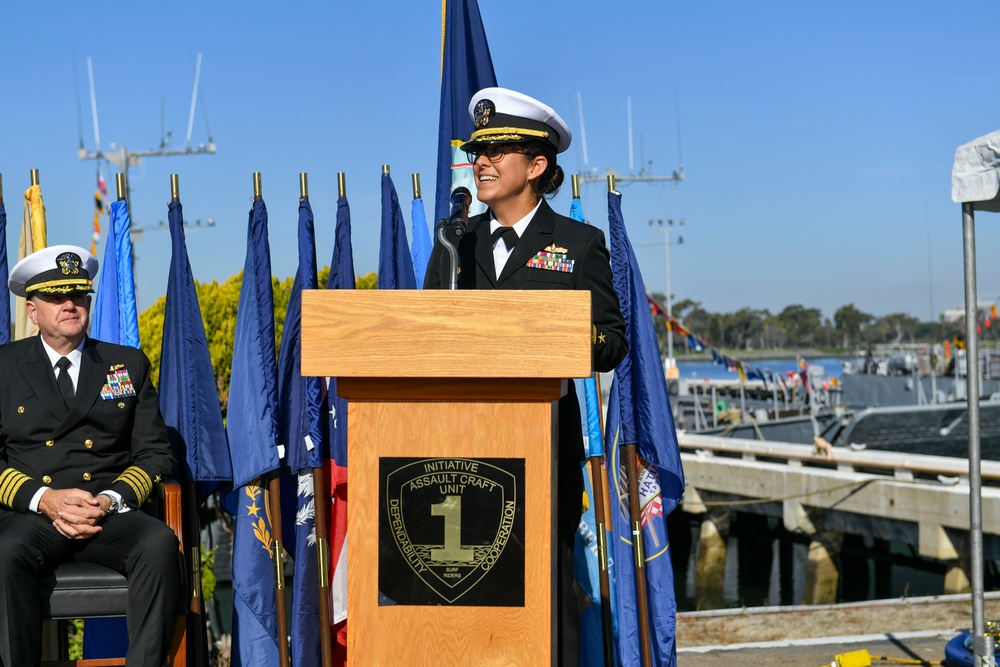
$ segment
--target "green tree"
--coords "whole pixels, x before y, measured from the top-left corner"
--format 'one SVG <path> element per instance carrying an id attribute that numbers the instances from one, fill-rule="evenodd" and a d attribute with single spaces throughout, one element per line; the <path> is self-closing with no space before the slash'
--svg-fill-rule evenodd
<path id="1" fill-rule="evenodd" d="M 871 326 L 875 316 L 858 310 L 853 303 L 841 307 L 834 313 L 834 320 L 835 330 L 841 341 L 840 346 L 844 348 L 849 348 L 860 343 L 862 336 L 862 331 Z"/>
<path id="2" fill-rule="evenodd" d="M 800 304 L 786 306 L 777 316 L 778 320 L 787 337 L 787 343 L 792 346 L 801 347 L 807 347 L 815 345 L 823 339 L 821 315 L 821 311 L 816 308 L 807 308 Z"/>

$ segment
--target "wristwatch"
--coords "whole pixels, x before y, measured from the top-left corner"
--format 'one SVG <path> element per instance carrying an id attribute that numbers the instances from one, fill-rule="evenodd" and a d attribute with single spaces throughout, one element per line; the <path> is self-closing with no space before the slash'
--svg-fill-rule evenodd
<path id="1" fill-rule="evenodd" d="M 104 512 L 105 516 L 112 514 L 117 513 L 120 508 L 119 501 L 111 495 L 107 493 L 100 493 L 97 495 L 102 495 L 108 498 L 110 502 L 108 509 Z"/>

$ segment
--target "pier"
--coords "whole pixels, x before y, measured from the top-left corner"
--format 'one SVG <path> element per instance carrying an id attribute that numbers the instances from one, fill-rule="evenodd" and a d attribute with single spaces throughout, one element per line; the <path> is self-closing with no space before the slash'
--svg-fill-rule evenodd
<path id="1" fill-rule="evenodd" d="M 846 538 L 866 537 L 884 545 L 890 541 L 908 543 L 919 556 L 944 563 L 944 594 L 969 592 L 969 502 L 968 461 L 956 458 L 842 448 L 816 449 L 809 446 L 682 433 L 678 435 L 687 484 L 680 509 L 701 519 L 696 548 L 692 550 L 699 610 L 725 607 L 723 586 L 733 567 L 727 560 L 727 539 L 732 511 L 767 518 L 808 543 L 808 548 L 794 568 L 782 559 L 776 546 L 770 570 L 772 579 L 783 577 L 787 588 L 790 570 L 796 570 L 796 603 L 815 604 L 835 603 L 843 574 L 840 555 Z M 984 461 L 982 467 L 983 558 L 988 561 L 1000 558 L 1000 462 Z M 758 576 L 768 575 L 764 566 Z"/>

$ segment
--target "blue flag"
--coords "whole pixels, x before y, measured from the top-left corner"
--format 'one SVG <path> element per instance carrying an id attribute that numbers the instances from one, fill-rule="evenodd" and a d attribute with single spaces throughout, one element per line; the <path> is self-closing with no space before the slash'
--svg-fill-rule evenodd
<path id="1" fill-rule="evenodd" d="M 411 207 L 411 217 L 412 241 L 411 254 L 417 289 L 422 287 L 433 244 L 430 232 L 427 225 L 423 201 L 419 198 L 414 198 Z"/>
<path id="2" fill-rule="evenodd" d="M 277 410 L 277 376 L 275 356 L 273 293 L 267 223 L 267 212 L 263 200 L 255 200 L 250 214 L 246 256 L 238 304 L 227 418 L 227 432 L 230 444 L 234 486 L 241 486 L 279 466 Z"/>
<path id="3" fill-rule="evenodd" d="M 273 313 L 273 295 L 267 227 L 267 212 L 263 200 L 256 199 L 249 215 L 247 250 L 238 305 L 228 412 L 226 424 L 230 445 L 235 489 L 225 499 L 225 506 L 235 518 L 232 571 L 234 593 L 232 661 L 236 665 L 270 667 L 278 663 L 278 647 L 274 571 L 270 550 L 272 538 L 262 475 L 278 467 L 277 386 Z"/>
<path id="4" fill-rule="evenodd" d="M 600 585 L 600 571 L 597 517 L 594 508 L 595 490 L 585 462 L 581 470 L 586 496 L 590 501 L 581 518 L 574 547 L 574 576 L 590 603 L 580 612 L 580 655 L 581 667 L 604 667 L 602 604 Z M 588 378 L 573 380 L 577 385 L 577 396 L 583 395 L 585 400 L 581 406 L 586 457 L 604 457 L 604 441 L 601 429 L 601 410 L 595 378 L 592 374 Z M 609 553 L 609 599 L 611 603 L 613 628 L 618 628 L 614 606 L 615 595 L 613 561 Z M 571 202 L 569 218 L 582 223 L 586 222 L 581 200 L 575 196 Z"/>
<path id="5" fill-rule="evenodd" d="M 379 267 L 377 279 L 379 289 L 416 289 L 415 277 L 405 232 L 405 224 L 391 176 L 387 173 L 382 174 L 382 224 L 379 257 Z"/>
<path id="6" fill-rule="evenodd" d="M 471 166 L 458 147 L 469 139 L 474 128 L 468 110 L 473 94 L 480 89 L 497 85 L 485 31 L 476 0 L 444 0 L 444 23 L 438 153 L 436 182 L 435 221 L 448 217 L 450 196 L 453 186 L 452 168 L 464 165 L 466 171 L 471 171 Z"/>
<path id="7" fill-rule="evenodd" d="M 93 338 L 107 342 L 139 348 L 139 337 L 133 273 L 129 215 L 126 200 L 120 200 L 111 204 L 109 229 L 97 288 L 90 334 Z"/>
<path id="8" fill-rule="evenodd" d="M 347 401 L 338 395 L 336 378 L 327 378 L 329 409 L 328 418 L 331 473 L 329 492 L 331 496 L 329 536 L 330 560 L 331 621 L 337 629 L 337 644 L 334 656 L 346 656 L 347 580 L 347 509 L 348 505 L 347 444 Z M 327 289 L 355 289 L 356 285 L 352 249 L 350 207 L 345 196 L 338 199 L 338 206 L 334 248 Z"/>
<path id="9" fill-rule="evenodd" d="M 641 664 L 638 616 L 635 595 L 635 571 L 629 512 L 627 464 L 623 445 L 636 444 L 644 561 L 648 595 L 653 664 L 676 665 L 675 626 L 676 606 L 665 517 L 678 503 L 683 492 L 684 480 L 676 434 L 671 414 L 662 364 L 645 288 L 621 214 L 621 195 L 610 191 L 608 198 L 613 282 L 620 301 L 628 335 L 629 353 L 616 370 L 609 400 L 606 435 L 608 444 L 607 461 L 614 540 L 619 630 L 619 658 L 625 666 Z"/>
<path id="10" fill-rule="evenodd" d="M 172 247 L 167 286 L 160 365 L 159 396 L 161 411 L 168 430 L 182 481 L 216 482 L 232 480 L 232 470 L 217 388 L 202 317 L 186 246 L 181 203 L 172 201 L 167 208 Z"/>
<path id="11" fill-rule="evenodd" d="M 109 229 L 96 292 L 90 335 L 97 340 L 139 348 L 139 338 L 135 291 L 133 278 L 129 215 L 126 200 L 120 200 L 111 204 Z M 90 659 L 120 655 L 127 651 L 127 627 L 124 619 L 110 618 L 106 619 L 86 619 L 85 626 L 84 657 Z"/>
<path id="12" fill-rule="evenodd" d="M 0 286 L 0 344 L 10 343 L 11 335 L 10 294 L 8 284 L 8 264 L 6 244 L 6 213 L 4 205 L 0 199 L 0 279 L 2 279 L 2 286 Z"/>
<path id="13" fill-rule="evenodd" d="M 322 468 L 325 458 L 324 413 L 321 378 L 301 376 L 301 291 L 318 288 L 313 215 L 309 200 L 300 200 L 298 214 L 298 265 L 286 313 L 278 362 L 279 428 L 280 440 L 287 449 L 287 464 L 295 474 L 282 478 L 282 511 L 285 525 L 294 522 L 294 531 L 283 542 L 294 560 L 294 569 L 291 626 L 291 659 L 293 665 L 320 665 L 321 650 L 316 538 L 313 468 Z"/>

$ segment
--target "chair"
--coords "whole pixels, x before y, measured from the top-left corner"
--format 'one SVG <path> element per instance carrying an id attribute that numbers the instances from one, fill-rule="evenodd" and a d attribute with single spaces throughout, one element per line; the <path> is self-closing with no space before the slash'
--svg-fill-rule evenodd
<path id="1" fill-rule="evenodd" d="M 41 663 L 46 667 L 100 667 L 126 664 L 124 657 L 103 659 L 69 660 L 66 623 L 71 619 L 79 619 L 126 616 L 128 587 L 125 577 L 112 569 L 92 563 L 66 563 L 59 566 L 41 582 L 43 620 L 59 621 L 58 661 Z M 161 486 L 158 514 L 177 536 L 182 557 L 185 551 L 182 527 L 181 488 L 176 482 L 165 482 Z M 187 658 L 186 616 L 183 611 L 178 618 L 168 661 L 174 667 L 186 667 Z"/>

